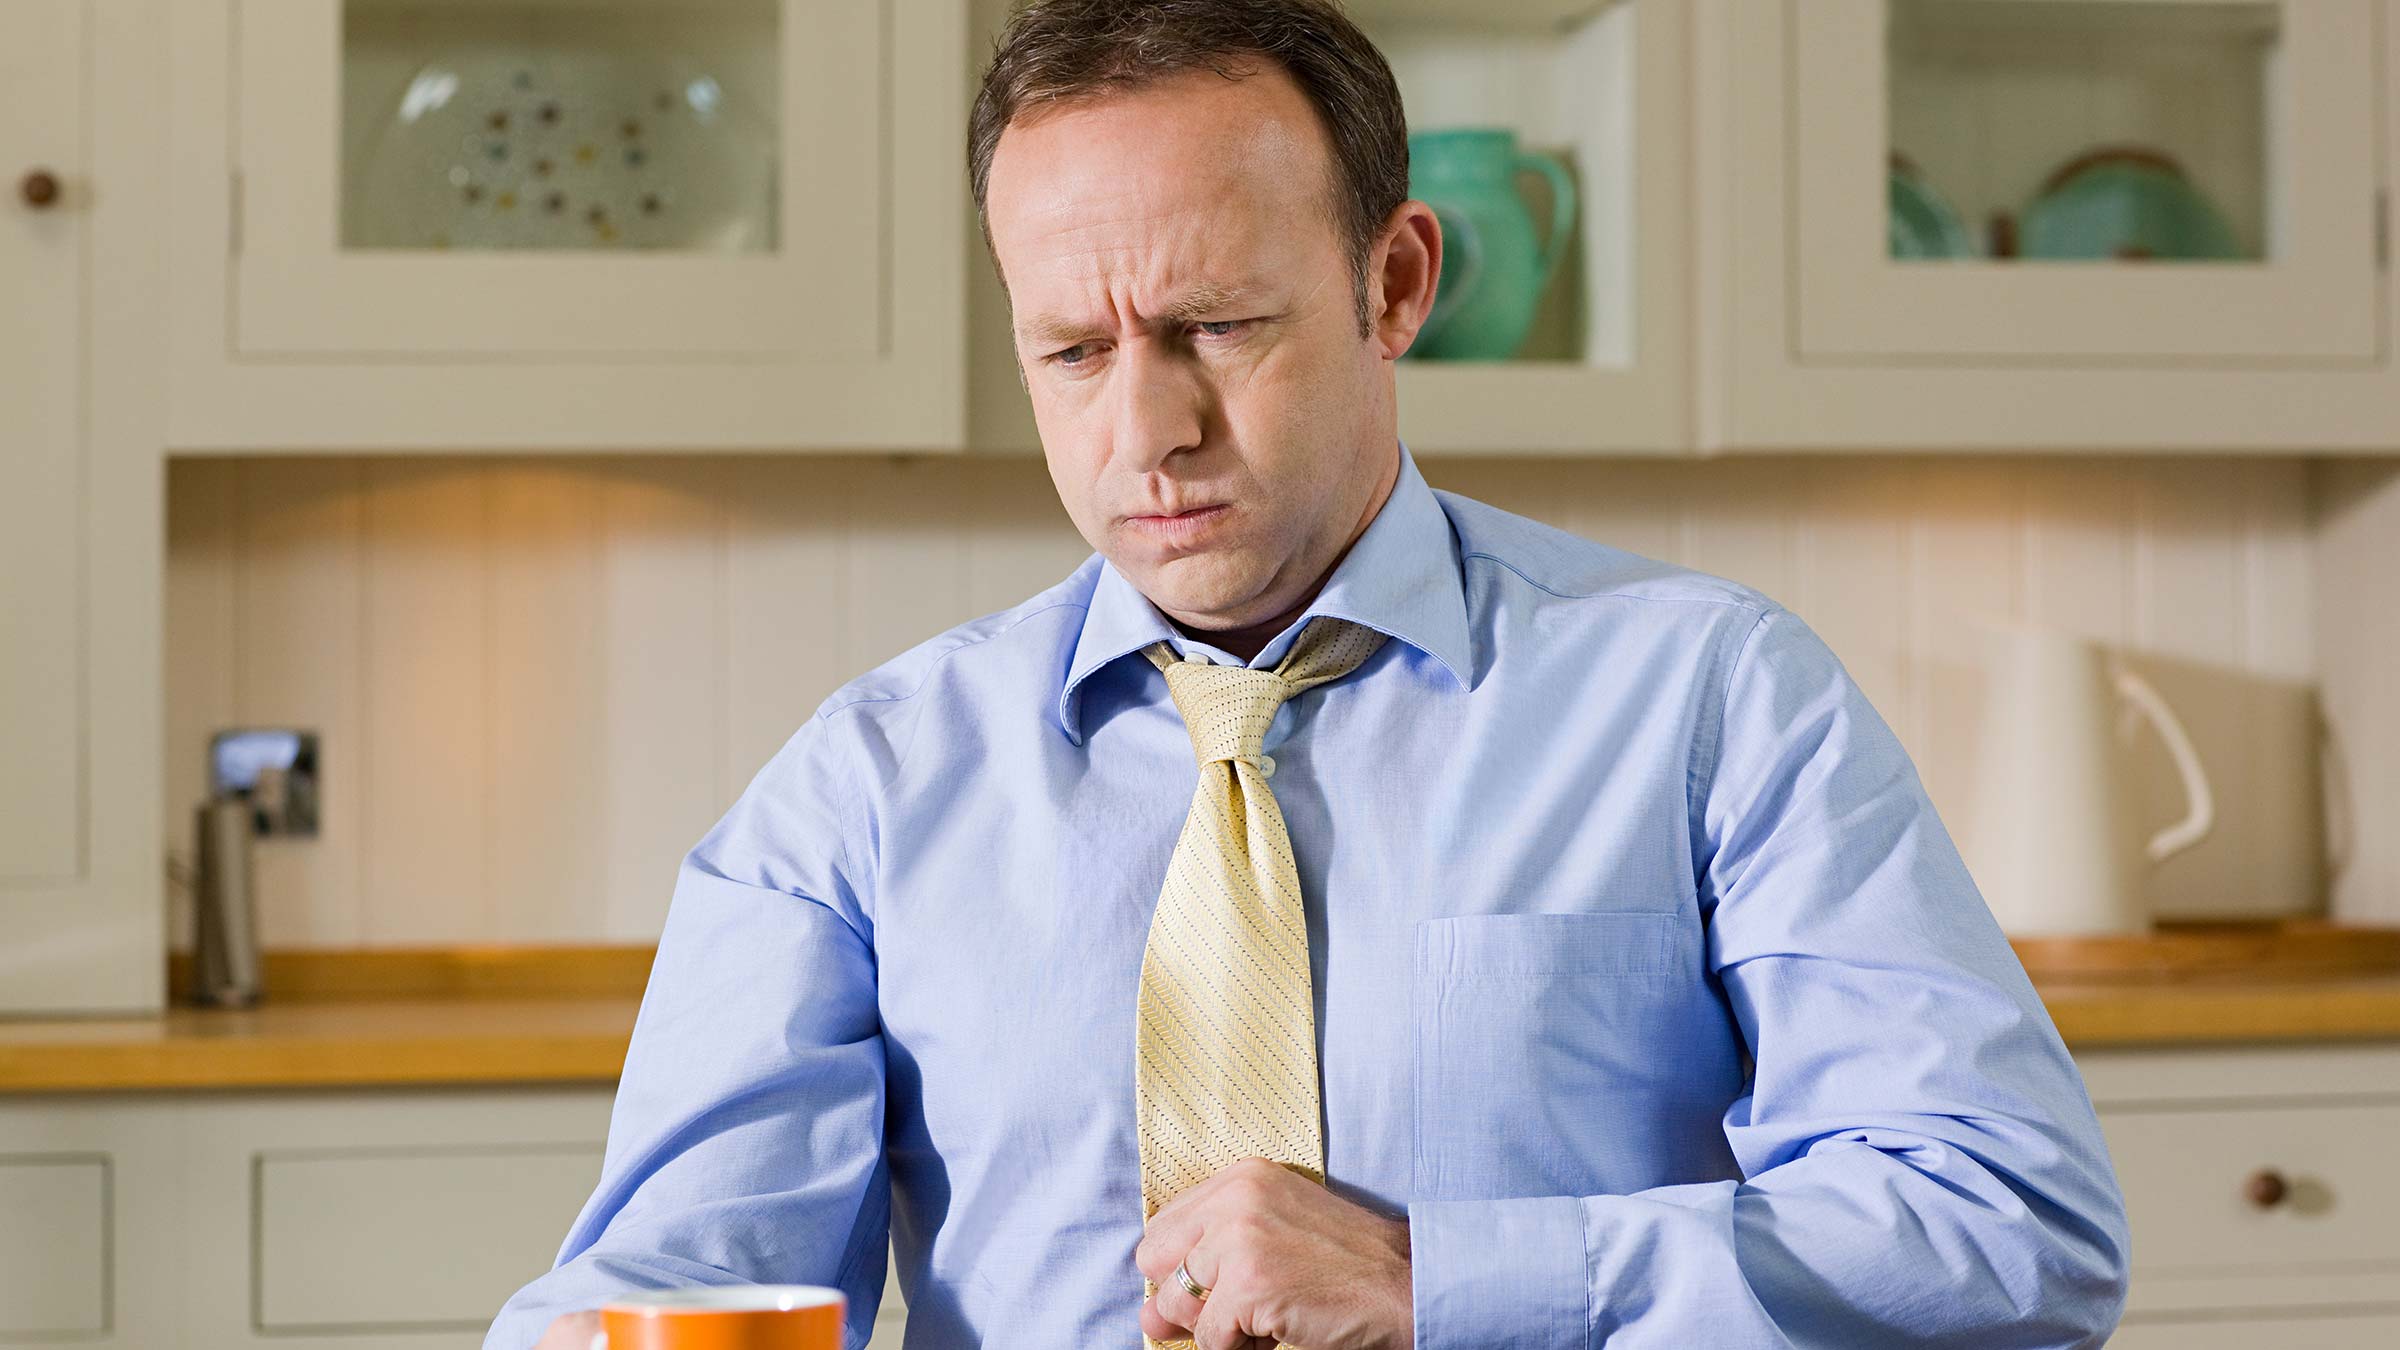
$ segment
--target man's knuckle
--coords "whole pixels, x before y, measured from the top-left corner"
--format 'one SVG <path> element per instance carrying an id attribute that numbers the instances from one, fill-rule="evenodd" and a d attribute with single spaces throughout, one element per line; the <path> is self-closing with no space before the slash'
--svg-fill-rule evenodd
<path id="1" fill-rule="evenodd" d="M 1229 1314 L 1219 1310 L 1230 1305 L 1218 1305 L 1212 1299 L 1191 1327 L 1193 1343 L 1202 1350 L 1214 1350 L 1237 1342 L 1238 1329 L 1229 1320 Z"/>

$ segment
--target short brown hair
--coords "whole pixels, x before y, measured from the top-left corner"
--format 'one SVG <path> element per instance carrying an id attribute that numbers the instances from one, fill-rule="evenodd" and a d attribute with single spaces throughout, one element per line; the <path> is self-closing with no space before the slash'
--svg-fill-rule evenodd
<path id="1" fill-rule="evenodd" d="M 1004 128 L 1025 108 L 1135 89 L 1176 74 L 1206 69 L 1232 81 L 1256 73 L 1256 59 L 1272 60 L 1292 76 L 1323 122 L 1333 154 L 1333 220 L 1347 252 L 1361 337 L 1371 332 L 1366 280 L 1368 254 L 1387 217 L 1406 198 L 1409 168 L 1406 122 L 1397 86 L 1385 58 L 1332 0 L 1034 0 L 1013 12 L 996 44 L 969 121 L 968 158 L 973 197 L 987 250 L 992 244 L 986 201 L 991 161 Z"/>

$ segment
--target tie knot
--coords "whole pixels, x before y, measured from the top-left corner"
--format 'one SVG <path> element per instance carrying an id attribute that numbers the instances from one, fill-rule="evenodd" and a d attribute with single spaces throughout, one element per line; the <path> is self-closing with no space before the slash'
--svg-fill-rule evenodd
<path id="1" fill-rule="evenodd" d="M 1276 711 L 1289 698 L 1306 689 L 1351 673 L 1386 640 L 1384 634 L 1346 620 L 1322 618 L 1312 621 L 1273 671 L 1179 660 L 1166 642 L 1152 644 L 1144 653 L 1165 673 L 1172 698 L 1184 720 L 1198 760 L 1202 765 L 1222 760 L 1257 760 Z"/>

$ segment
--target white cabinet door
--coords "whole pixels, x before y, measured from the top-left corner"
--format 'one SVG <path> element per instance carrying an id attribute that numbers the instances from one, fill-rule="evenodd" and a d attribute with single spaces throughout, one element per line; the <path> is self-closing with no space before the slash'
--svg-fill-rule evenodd
<path id="1" fill-rule="evenodd" d="M 25 0 L 0 9 L 0 383 L 0 729 L 0 1013 L 155 1009 L 163 998 L 163 902 L 157 823 L 161 510 L 149 314 L 155 290 L 156 75 L 139 0 Z"/>
<path id="2" fill-rule="evenodd" d="M 190 1196 L 184 1314 L 192 1350 L 477 1350 L 493 1315 L 518 1288 L 551 1267 L 565 1233 L 597 1182 L 614 1091 L 606 1087 L 491 1092 L 408 1090 L 265 1096 L 213 1094 L 191 1100 L 181 1124 L 190 1149 L 183 1180 Z M 897 1350 L 905 1314 L 892 1279 L 875 1324 L 875 1350 Z"/>
<path id="3" fill-rule="evenodd" d="M 496 1311 L 517 1289 L 550 1267 L 567 1229 L 597 1180 L 613 1093 L 602 1088 L 503 1092 L 424 1091 L 325 1093 L 296 1097 L 214 1095 L 193 1101 L 187 1121 L 190 1222 L 186 1316 L 191 1350 L 477 1350 Z"/>
<path id="4" fill-rule="evenodd" d="M 630 0 L 206 0 L 172 6 L 177 55 L 174 444 L 233 449 L 855 448 L 959 449 L 963 442 L 963 179 L 956 154 L 964 118 L 964 0 Z"/>
<path id="5" fill-rule="evenodd" d="M 83 106 L 88 48 L 82 0 L 27 0 L 0 10 L 0 166 L 8 193 L 0 214 L 0 406 L 9 418 L 0 465 L 0 799 L 0 886 L 73 879 L 81 872 L 85 778 L 80 743 L 84 654 L 79 621 L 84 528 L 80 474 L 85 310 L 81 293 L 89 247 L 77 197 L 88 190 L 88 121 L 74 112 Z"/>
<path id="6" fill-rule="evenodd" d="M 2400 38 L 2385 0 L 1696 0 L 1699 437 L 1704 448 L 1750 450 L 2196 451 L 2282 453 L 2400 449 L 2400 291 L 2390 278 L 2390 199 L 2400 107 L 2389 93 Z"/>
<path id="7" fill-rule="evenodd" d="M 152 1350 L 182 1345 L 179 1312 L 180 1269 L 185 1243 L 178 1106 L 169 1101 L 75 1096 L 0 1101 L 0 1344 L 49 1350 Z"/>
<path id="8" fill-rule="evenodd" d="M 2338 365 L 2380 358 L 2384 277 L 2377 263 L 2378 155 L 2375 0 L 2165 0 L 2139 7 L 1970 0 L 1788 0 L 1799 353 L 1810 358 L 2244 359 Z M 1907 156 L 1915 178 L 1954 203 L 1972 242 L 1993 206 L 2008 211 L 2026 245 L 2053 249 L 2050 258 L 1895 257 L 1890 153 Z M 2227 218 L 2239 257 L 2212 261 L 2056 259 L 2058 248 L 2201 246 L 2188 232 L 2149 225 L 2147 213 L 2182 209 L 2161 196 L 2170 177 Z M 2114 183 L 2094 180 L 2108 165 L 2070 172 L 2077 158 L 2096 149 L 2128 146 L 2151 159 L 2118 161 Z M 2068 171 L 2044 201 L 2045 178 Z"/>

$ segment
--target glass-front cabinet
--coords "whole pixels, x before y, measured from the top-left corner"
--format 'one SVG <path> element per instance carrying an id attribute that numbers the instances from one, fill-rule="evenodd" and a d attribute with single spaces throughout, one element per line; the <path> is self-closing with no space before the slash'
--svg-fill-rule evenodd
<path id="1" fill-rule="evenodd" d="M 1689 7 L 1680 0 L 1355 0 L 1348 9 L 1390 60 L 1410 122 L 1411 194 L 1431 204 L 1443 228 L 1445 256 L 1434 312 L 1398 371 L 1403 431 L 1413 449 L 1429 451 L 1679 453 L 1690 446 L 1688 341 Z"/>
<path id="2" fill-rule="evenodd" d="M 176 444 L 189 448 L 489 447 L 959 448 L 963 440 L 963 360 L 957 335 L 965 236 L 959 201 L 963 0 L 196 0 L 167 7 L 178 28 Z"/>
<path id="3" fill-rule="evenodd" d="M 2382 0 L 1736 0 L 1712 5 L 1703 41 L 1718 96 L 1702 116 L 1722 157 L 1702 193 L 1702 212 L 1723 211 L 1713 262 L 1725 268 L 1732 405 L 1717 430 L 1731 443 L 2300 448 L 2400 440 L 2400 419 L 2373 415 L 2374 399 L 2394 397 L 2388 230 L 2390 12 Z"/>

